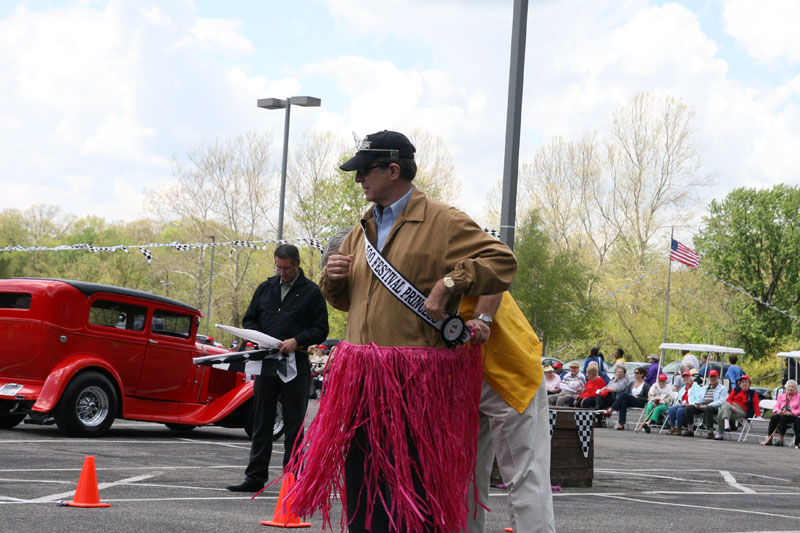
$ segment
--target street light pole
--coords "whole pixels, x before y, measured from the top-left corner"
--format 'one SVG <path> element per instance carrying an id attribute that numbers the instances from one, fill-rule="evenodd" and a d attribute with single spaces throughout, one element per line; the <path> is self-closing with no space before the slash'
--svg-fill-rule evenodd
<path id="1" fill-rule="evenodd" d="M 285 193 L 287 173 L 288 147 L 290 116 L 290 111 L 291 105 L 297 105 L 305 107 L 317 107 L 321 105 L 321 99 L 315 97 L 305 96 L 295 96 L 284 99 L 272 98 L 260 99 L 256 102 L 258 107 L 272 110 L 285 108 L 285 117 L 283 147 L 279 211 L 278 230 L 277 238 L 279 241 L 283 239 L 283 230 L 285 199 Z"/>
<path id="2" fill-rule="evenodd" d="M 214 256 L 215 246 L 215 236 L 209 236 L 212 242 L 211 262 L 210 267 L 210 273 L 207 308 L 206 321 L 205 335 L 208 336 L 209 334 L 210 313 L 212 293 L 213 279 Z"/>

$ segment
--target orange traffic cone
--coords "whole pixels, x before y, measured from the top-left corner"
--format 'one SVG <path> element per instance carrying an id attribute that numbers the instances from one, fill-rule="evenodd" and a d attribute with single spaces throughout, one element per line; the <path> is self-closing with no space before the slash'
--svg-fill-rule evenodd
<path id="1" fill-rule="evenodd" d="M 99 492 L 96 475 L 94 457 L 92 456 L 86 456 L 84 462 L 73 501 L 67 502 L 69 506 L 88 508 L 93 507 L 111 507 L 110 503 L 103 503 L 99 501 Z"/>
<path id="2" fill-rule="evenodd" d="M 278 527 L 292 528 L 311 527 L 311 523 L 304 522 L 291 511 L 291 505 L 293 501 L 293 497 L 288 495 L 295 482 L 294 473 L 288 473 L 282 483 L 277 503 L 272 520 L 268 521 L 261 521 L 262 525 Z"/>

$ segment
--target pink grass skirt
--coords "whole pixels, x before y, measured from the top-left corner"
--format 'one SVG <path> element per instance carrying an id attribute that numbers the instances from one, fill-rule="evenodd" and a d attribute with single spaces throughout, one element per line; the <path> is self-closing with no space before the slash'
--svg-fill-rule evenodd
<path id="1" fill-rule="evenodd" d="M 367 496 L 366 523 L 370 523 L 375 505 L 386 506 L 381 496 L 381 483 L 392 496 L 387 510 L 393 531 L 453 531 L 466 529 L 468 483 L 474 482 L 474 467 L 479 426 L 478 413 L 482 377 L 480 346 L 469 344 L 454 349 L 419 347 L 383 347 L 375 345 L 355 345 L 341 341 L 329 361 L 318 411 L 285 472 L 301 472 L 293 489 L 292 511 L 299 516 L 310 516 L 321 510 L 324 528 L 330 528 L 331 501 L 337 496 L 342 499 L 342 531 L 347 525 L 344 479 L 344 463 L 357 429 L 366 433 L 369 451 L 364 460 L 365 480 L 361 490 Z M 414 489 L 414 474 L 421 481 L 425 495 L 421 499 Z M 411 459 L 409 436 L 417 447 L 418 463 Z"/>

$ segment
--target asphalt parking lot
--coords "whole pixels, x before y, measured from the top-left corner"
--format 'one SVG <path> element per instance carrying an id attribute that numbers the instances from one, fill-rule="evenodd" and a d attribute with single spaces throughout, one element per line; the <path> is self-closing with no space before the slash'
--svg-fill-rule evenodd
<path id="1" fill-rule="evenodd" d="M 256 499 L 224 490 L 225 485 L 241 481 L 250 443 L 242 430 L 207 427 L 188 433 L 175 433 L 160 424 L 117 421 L 107 437 L 100 439 L 74 439 L 62 437 L 54 426 L 21 425 L 11 430 L 0 430 L 0 532 L 46 532 L 238 531 L 272 531 L 259 523 L 272 517 L 279 487 L 270 487 Z M 553 494 L 557 528 L 560 532 L 636 531 L 646 527 L 675 531 L 800 531 L 800 450 L 790 448 L 766 448 L 758 445 L 758 435 L 766 434 L 766 424 L 760 423 L 747 443 L 709 441 L 698 437 L 692 438 L 595 429 L 595 474 L 592 488 L 566 488 Z M 57 501 L 72 499 L 85 456 L 94 455 L 101 501 L 112 504 L 110 508 L 86 509 L 58 506 Z M 492 489 L 489 506 L 493 510 L 487 531 L 501 531 L 507 524 L 505 491 Z M 276 442 L 272 465 L 279 465 L 284 444 Z M 321 531 L 321 519 L 312 516 L 310 531 Z M 335 504 L 334 526 L 338 525 L 339 509 Z"/>

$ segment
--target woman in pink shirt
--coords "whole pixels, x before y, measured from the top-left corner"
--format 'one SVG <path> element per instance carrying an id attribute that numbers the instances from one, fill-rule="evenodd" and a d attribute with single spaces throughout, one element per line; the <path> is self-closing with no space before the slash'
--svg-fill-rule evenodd
<path id="1" fill-rule="evenodd" d="M 779 437 L 779 441 L 774 443 L 775 446 L 784 446 L 784 438 L 788 425 L 793 424 L 798 416 L 800 416 L 800 395 L 797 391 L 798 383 L 794 380 L 788 380 L 785 385 L 786 389 L 786 393 L 780 394 L 772 410 L 772 415 L 770 419 L 768 431 L 768 438 L 761 445 L 769 446 L 773 445 L 773 435 L 778 428 Z"/>

